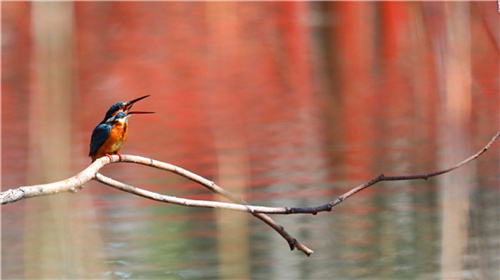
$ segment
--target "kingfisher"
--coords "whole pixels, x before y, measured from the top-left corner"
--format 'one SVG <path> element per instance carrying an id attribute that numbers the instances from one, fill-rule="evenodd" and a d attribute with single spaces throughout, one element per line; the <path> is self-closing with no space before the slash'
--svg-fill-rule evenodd
<path id="1" fill-rule="evenodd" d="M 132 114 L 150 114 L 155 112 L 130 111 L 134 103 L 143 99 L 151 95 L 147 95 L 128 101 L 124 101 L 118 102 L 111 106 L 106 113 L 104 118 L 94 129 L 91 137 L 89 157 L 92 157 L 92 162 L 101 157 L 106 156 L 111 159 L 111 155 L 116 154 L 122 159 L 121 155 L 118 152 L 121 148 L 127 139 L 128 133 L 128 120 Z"/>

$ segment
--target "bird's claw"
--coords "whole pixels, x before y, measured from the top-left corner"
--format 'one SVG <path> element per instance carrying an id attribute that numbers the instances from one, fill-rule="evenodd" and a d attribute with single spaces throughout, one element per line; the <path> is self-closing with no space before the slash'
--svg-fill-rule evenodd
<path id="1" fill-rule="evenodd" d="M 121 153 L 120 155 L 117 151 L 116 154 L 117 155 L 119 156 L 119 161 L 122 161 L 123 159 L 121 155 Z M 110 161 L 112 161 L 111 155 L 108 154 L 104 155 L 110 159 Z"/>

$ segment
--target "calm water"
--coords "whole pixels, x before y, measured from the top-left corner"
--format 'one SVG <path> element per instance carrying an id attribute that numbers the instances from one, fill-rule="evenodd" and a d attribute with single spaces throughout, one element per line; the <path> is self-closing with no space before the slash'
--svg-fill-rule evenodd
<path id="1" fill-rule="evenodd" d="M 158 112 L 154 115 L 132 116 L 129 137 L 121 153 L 140 155 L 175 164 L 205 177 L 238 194 L 256 206 L 319 206 L 382 173 L 392 175 L 427 173 L 453 165 L 482 148 L 499 129 L 498 52 L 486 32 L 475 32 L 469 44 L 469 75 L 445 75 L 442 67 L 451 70 L 456 59 L 438 56 L 439 35 L 420 34 L 418 11 L 409 14 L 416 26 L 408 27 L 411 36 L 395 47 L 374 42 L 371 57 L 362 51 L 351 55 L 351 49 L 364 47 L 344 32 L 340 6 L 333 9 L 338 27 L 311 27 L 314 36 L 305 38 L 302 29 L 283 30 L 273 25 L 251 25 L 257 5 L 239 6 L 240 25 L 249 24 L 253 38 L 234 37 L 214 21 L 209 32 L 230 37 L 219 42 L 220 37 L 203 37 L 197 26 L 197 9 L 174 8 L 173 16 L 183 25 L 178 9 L 186 13 L 195 34 L 175 32 L 164 54 L 154 42 L 143 57 L 113 51 L 124 41 L 104 50 L 87 46 L 108 30 L 92 27 L 91 6 L 79 3 L 76 8 L 78 42 L 76 92 L 70 96 L 68 118 L 52 118 L 67 107 L 50 105 L 50 99 L 28 85 L 30 66 L 5 57 L 6 78 L 2 84 L 2 189 L 63 179 L 76 174 L 91 162 L 86 156 L 91 131 L 112 103 L 152 93 L 134 109 Z M 286 242 L 265 224 L 247 214 L 168 205 L 150 201 L 90 181 L 77 193 L 35 198 L 2 206 L 2 279 L 40 279 L 86 278 L 99 279 L 500 279 L 500 243 L 499 146 L 497 142 L 485 155 L 459 170 L 425 181 L 382 182 L 346 200 L 327 214 L 272 216 L 281 226 L 316 253 L 308 257 L 298 251 L 290 251 Z M 128 184 L 169 195 L 206 200 L 220 200 L 204 188 L 169 173 L 124 163 L 104 167 L 101 173 Z M 322 59 L 326 31 L 340 41 L 333 51 L 336 60 L 328 70 L 309 56 Z M 290 57 L 278 57 L 267 49 L 282 45 L 266 32 L 289 43 Z M 106 23 L 118 34 L 131 26 L 112 18 Z M 471 88 L 451 94 L 449 88 L 465 79 L 470 79 Z M 278 35 L 307 41 L 305 50 Z M 481 20 L 475 9 L 469 22 L 474 29 Z M 319 4 L 299 11 L 314 14 L 322 11 Z M 23 56 L 21 48 L 11 48 L 9 54 Z M 138 15 L 137 26 L 152 24 Z M 12 36 L 5 46 L 14 46 L 18 37 Z M 237 53 L 230 44 L 238 41 Z M 189 42 L 190 35 L 202 39 Z M 114 11 L 111 4 L 102 11 Z M 120 7 L 126 12 L 128 3 Z"/>
<path id="2" fill-rule="evenodd" d="M 3 227 L 3 272 L 6 278 L 29 276 L 36 278 L 42 272 L 53 276 L 50 266 L 63 267 L 67 275 L 78 275 L 81 268 L 89 278 L 136 279 L 218 279 L 224 276 L 230 279 L 250 278 L 255 279 L 436 279 L 440 277 L 442 245 L 443 209 L 439 193 L 446 179 L 432 179 L 427 181 L 381 183 L 349 199 L 329 213 L 321 213 L 316 216 L 306 215 L 275 216 L 276 220 L 298 239 L 316 252 L 309 259 L 297 251 L 289 252 L 286 242 L 261 222 L 245 214 L 170 206 L 152 202 L 90 182 L 76 195 L 65 194 L 22 201 L 2 208 Z M 314 137 L 304 135 L 303 126 L 278 116 L 274 122 L 255 124 L 251 122 L 241 129 L 247 148 L 222 148 L 217 154 L 212 150 L 173 150 L 162 154 L 151 153 L 152 157 L 178 164 L 218 182 L 230 189 L 235 187 L 254 205 L 283 206 L 313 206 L 326 203 L 350 188 L 382 172 L 389 174 L 402 174 L 434 171 L 440 152 L 432 140 L 412 139 L 418 131 L 406 136 L 383 135 L 377 140 L 355 145 L 347 142 L 333 141 L 324 133 L 331 121 L 316 114 L 306 116 L 313 125 L 306 125 Z M 473 182 L 469 190 L 469 214 L 464 227 L 467 267 L 464 273 L 467 279 L 488 279 L 481 276 L 498 276 L 499 226 L 498 174 L 492 166 L 498 166 L 498 146 L 493 146 L 492 150 L 472 164 Z M 128 183 L 162 193 L 199 199 L 217 199 L 204 188 L 166 173 L 127 164 L 118 164 L 104 168 L 103 173 Z M 134 135 L 149 128 L 138 118 L 131 121 L 132 137 L 123 152 L 142 153 L 141 144 Z M 404 116 L 408 120 L 378 119 L 376 124 L 412 126 L 418 117 Z M 470 136 L 477 150 L 492 135 Z M 21 174 L 3 174 L 14 182 Z M 356 148 L 368 154 L 349 155 Z M 442 177 L 453 177 L 463 171 L 459 170 Z M 226 125 L 222 119 L 216 119 L 217 127 Z M 195 138 L 204 135 L 190 134 Z M 170 127 L 174 134 L 177 128 Z"/>

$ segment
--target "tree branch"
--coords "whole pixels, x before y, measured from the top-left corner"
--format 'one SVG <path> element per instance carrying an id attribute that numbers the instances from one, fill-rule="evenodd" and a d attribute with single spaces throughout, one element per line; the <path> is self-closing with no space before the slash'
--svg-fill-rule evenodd
<path id="1" fill-rule="evenodd" d="M 122 162 L 134 163 L 153 167 L 171 172 L 186 178 L 208 188 L 213 192 L 221 195 L 235 203 L 230 203 L 185 199 L 159 194 L 121 183 L 97 172 L 104 166 L 111 163 L 121 162 L 118 156 L 112 156 L 111 160 L 107 157 L 103 157 L 97 160 L 84 170 L 75 176 L 62 181 L 43 185 L 25 186 L 15 189 L 11 189 L 0 193 L 0 203 L 5 204 L 15 202 L 27 198 L 64 192 L 75 192 L 79 189 L 83 188 L 83 184 L 93 179 L 117 189 L 157 201 L 186 206 L 223 209 L 247 212 L 262 220 L 286 239 L 291 249 L 297 248 L 308 256 L 314 252 L 303 245 L 265 214 L 316 214 L 320 212 L 329 212 L 332 208 L 358 192 L 371 186 L 381 181 L 390 181 L 424 179 L 450 172 L 474 160 L 487 151 L 490 147 L 500 136 L 499 130 L 486 146 L 472 156 L 449 168 L 430 173 L 417 175 L 389 176 L 382 174 L 369 181 L 350 190 L 329 203 L 314 207 L 267 207 L 250 205 L 238 196 L 218 186 L 213 182 L 179 167 L 166 163 L 138 156 L 122 155 Z"/>
<path id="2" fill-rule="evenodd" d="M 329 203 L 333 207 L 356 193 L 373 185 L 381 181 L 394 181 L 411 180 L 422 179 L 426 180 L 429 178 L 443 174 L 454 170 L 474 160 L 480 156 L 489 149 L 492 144 L 500 137 L 500 131 L 498 131 L 493 137 L 487 144 L 487 145 L 480 150 L 475 154 L 451 167 L 446 169 L 425 174 L 415 175 L 391 176 L 386 176 L 383 174 L 381 174 L 375 178 L 359 186 L 352 189 L 335 200 Z"/>
<path id="3" fill-rule="evenodd" d="M 201 177 L 213 192 L 220 194 L 232 201 L 239 204 L 220 202 L 197 200 L 179 198 L 155 193 L 125 184 L 107 177 L 97 172 L 95 180 L 114 188 L 140 196 L 146 198 L 157 201 L 185 206 L 232 210 L 247 212 L 258 218 L 270 226 L 282 236 L 288 243 L 291 250 L 296 248 L 304 253 L 308 256 L 315 252 L 302 244 L 292 236 L 280 225 L 268 216 L 260 212 L 265 212 L 274 211 L 278 212 L 283 209 L 279 207 L 269 207 L 251 206 L 239 197 L 226 190 L 219 187 L 213 183 Z M 190 174 L 190 171 L 183 170 L 186 174 Z M 122 155 L 123 162 L 127 156 Z M 177 168 L 179 167 L 171 166 Z"/>

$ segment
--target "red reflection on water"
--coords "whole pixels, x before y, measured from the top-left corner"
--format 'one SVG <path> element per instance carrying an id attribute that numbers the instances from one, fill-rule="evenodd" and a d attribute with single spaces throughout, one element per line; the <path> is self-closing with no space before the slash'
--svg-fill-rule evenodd
<path id="1" fill-rule="evenodd" d="M 351 188 L 382 173 L 394 175 L 432 172 L 438 168 L 444 99 L 440 47 L 447 25 L 442 4 L 384 2 L 311 4 L 303 2 L 251 3 L 111 2 L 75 2 L 74 57 L 75 92 L 72 113 L 72 147 L 72 170 L 76 173 L 91 162 L 87 155 L 91 131 L 112 103 L 148 94 L 152 96 L 135 105 L 138 110 L 157 111 L 155 115 L 132 116 L 129 138 L 121 153 L 139 155 L 173 163 L 241 193 L 253 201 L 286 206 L 290 203 L 324 204 Z M 30 93 L 38 84 L 31 74 L 35 51 L 30 34 L 30 3 L 6 3 L 2 4 L 2 189 L 26 184 L 30 149 L 36 149 L 36 142 L 27 138 L 34 116 L 29 116 Z M 471 7 L 471 80 L 470 115 L 464 124 L 473 150 L 481 148 L 498 128 L 499 89 L 498 16 L 481 2 Z M 144 220 L 154 220 L 165 228 L 170 221 L 203 220 L 215 227 L 200 233 L 189 226 L 172 236 L 178 238 L 213 237 L 218 235 L 215 214 L 176 213 L 170 216 L 146 211 L 160 205 L 90 182 L 84 190 L 96 211 L 95 224 L 113 227 L 123 223 L 134 225 Z M 440 209 L 433 204 L 436 180 L 420 184 L 384 182 L 365 191 L 343 203 L 335 214 L 356 216 L 355 221 L 341 221 L 335 228 L 347 228 L 362 236 L 379 227 L 395 230 L 375 218 L 383 211 L 397 211 L 401 205 L 387 206 L 398 195 L 409 197 L 425 196 L 426 205 L 411 200 L 405 209 L 432 214 Z M 124 182 L 158 192 L 197 199 L 214 199 L 207 189 L 174 175 L 129 164 L 116 164 L 102 169 L 103 173 Z M 23 277 L 23 244 L 25 205 L 32 211 L 42 211 L 34 200 L 16 203 L 2 209 L 4 252 L 17 252 L 13 258 L 2 258 L 9 275 Z M 485 153 L 477 163 L 477 189 L 498 188 L 498 152 Z M 376 232 L 364 238 L 346 239 L 352 247 L 375 246 L 383 233 Z M 366 252 L 344 254 L 352 260 L 366 260 L 378 257 Z M 114 209 L 140 214 L 116 217 L 110 214 Z M 423 227 L 428 220 L 415 218 L 409 225 Z M 316 224 L 310 227 L 328 233 L 334 228 Z M 336 219 L 329 214 L 319 215 L 328 221 Z M 124 240 L 132 242 L 136 236 L 123 236 Z M 147 238 L 161 241 L 162 234 Z M 312 241 L 323 247 L 320 237 Z"/>

